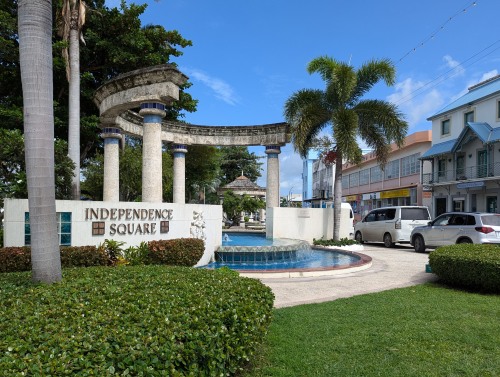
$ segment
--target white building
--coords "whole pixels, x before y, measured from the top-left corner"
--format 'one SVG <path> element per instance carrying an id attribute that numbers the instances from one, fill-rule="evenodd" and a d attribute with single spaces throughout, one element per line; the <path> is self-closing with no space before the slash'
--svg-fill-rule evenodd
<path id="1" fill-rule="evenodd" d="M 419 158 L 431 145 L 431 131 L 421 131 L 408 135 L 405 139 L 405 145 L 399 149 L 395 143 L 391 144 L 391 150 L 386 164 L 383 169 L 377 161 L 375 152 L 364 154 L 362 163 L 358 165 L 352 164 L 344 164 L 342 171 L 342 200 L 351 204 L 356 222 L 360 220 L 364 214 L 373 209 L 387 206 L 406 205 L 431 205 L 431 194 L 423 191 L 421 183 L 421 174 L 428 172 L 421 169 Z M 431 172 L 430 167 L 423 167 Z"/>
<path id="2" fill-rule="evenodd" d="M 429 165 L 431 172 L 422 174 L 422 182 L 425 191 L 432 192 L 432 215 L 436 216 L 447 211 L 475 211 L 498 212 L 497 204 L 500 196 L 500 75 L 470 87 L 467 93 L 432 116 L 428 120 L 432 121 L 432 147 L 420 157 L 424 167 Z"/>

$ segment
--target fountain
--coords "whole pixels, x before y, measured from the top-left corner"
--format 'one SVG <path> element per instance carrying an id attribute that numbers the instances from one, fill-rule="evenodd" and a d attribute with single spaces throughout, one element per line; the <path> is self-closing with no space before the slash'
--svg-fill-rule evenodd
<path id="1" fill-rule="evenodd" d="M 362 254 L 345 251 L 311 247 L 306 241 L 291 239 L 267 239 L 264 234 L 248 233 L 223 233 L 222 244 L 215 253 L 215 261 L 205 267 L 212 269 L 226 267 L 239 271 L 241 275 L 256 277 L 291 277 L 329 275 L 341 272 L 349 272 L 370 267 L 372 258 Z"/>

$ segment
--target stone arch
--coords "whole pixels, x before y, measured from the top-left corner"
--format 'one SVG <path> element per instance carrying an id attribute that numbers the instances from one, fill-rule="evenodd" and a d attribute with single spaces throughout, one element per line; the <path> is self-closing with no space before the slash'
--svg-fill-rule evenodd
<path id="1" fill-rule="evenodd" d="M 99 108 L 104 148 L 105 169 L 103 197 L 103 201 L 118 201 L 119 183 L 119 153 L 117 145 L 123 134 L 129 134 L 143 138 L 143 175 L 142 179 L 143 201 L 154 202 L 162 202 L 161 159 L 161 146 L 163 142 L 174 144 L 174 203 L 184 203 L 184 181 L 185 171 L 184 158 L 190 145 L 245 146 L 265 146 L 267 157 L 267 167 L 266 202 L 268 207 L 279 207 L 279 161 L 278 156 L 283 146 L 290 142 L 290 134 L 289 125 L 285 122 L 270 124 L 242 126 L 215 126 L 197 125 L 163 120 L 166 106 L 170 106 L 179 99 L 179 87 L 187 81 L 188 77 L 183 74 L 173 65 L 165 64 L 132 71 L 118 76 L 99 87 L 94 95 L 94 101 Z"/>

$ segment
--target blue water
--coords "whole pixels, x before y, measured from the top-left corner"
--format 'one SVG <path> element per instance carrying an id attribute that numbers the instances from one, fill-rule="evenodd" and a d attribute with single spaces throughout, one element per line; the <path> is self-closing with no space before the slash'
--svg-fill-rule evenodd
<path id="1" fill-rule="evenodd" d="M 238 233 L 224 232 L 222 239 L 222 246 L 270 246 L 278 244 L 279 240 L 267 239 L 265 233 L 252 233 L 248 234 L 244 233 Z"/>
<path id="2" fill-rule="evenodd" d="M 215 269 L 225 266 L 235 270 L 248 270 L 252 271 L 267 270 L 309 269 L 331 267 L 348 265 L 357 262 L 360 258 L 354 255 L 346 254 L 332 250 L 317 250 L 309 248 L 308 249 L 297 251 L 297 256 L 296 260 L 289 260 L 276 262 L 267 260 L 255 261 L 257 259 L 263 259 L 262 254 L 257 251 L 254 254 L 246 253 L 251 257 L 241 258 L 242 262 L 234 263 L 224 262 L 220 261 L 209 264 L 204 268 Z M 276 239 L 266 239 L 264 234 L 225 233 L 224 231 L 223 236 L 222 246 L 264 246 L 281 245 L 287 241 Z M 254 261 L 247 261 L 250 259 L 254 259 Z M 230 238 L 225 240 L 223 238 Z"/>

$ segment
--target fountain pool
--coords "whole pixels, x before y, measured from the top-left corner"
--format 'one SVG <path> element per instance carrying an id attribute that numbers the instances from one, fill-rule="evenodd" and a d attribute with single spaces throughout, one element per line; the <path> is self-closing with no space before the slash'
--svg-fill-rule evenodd
<path id="1" fill-rule="evenodd" d="M 311 247 L 306 241 L 287 239 L 267 239 L 263 233 L 245 233 L 227 232 L 223 233 L 222 244 L 215 253 L 215 261 L 204 268 L 215 269 L 225 266 L 238 271 L 243 275 L 255 277 L 295 277 L 328 275 L 343 272 L 349 272 L 370 267 L 372 258 L 362 254 L 343 250 Z"/>

